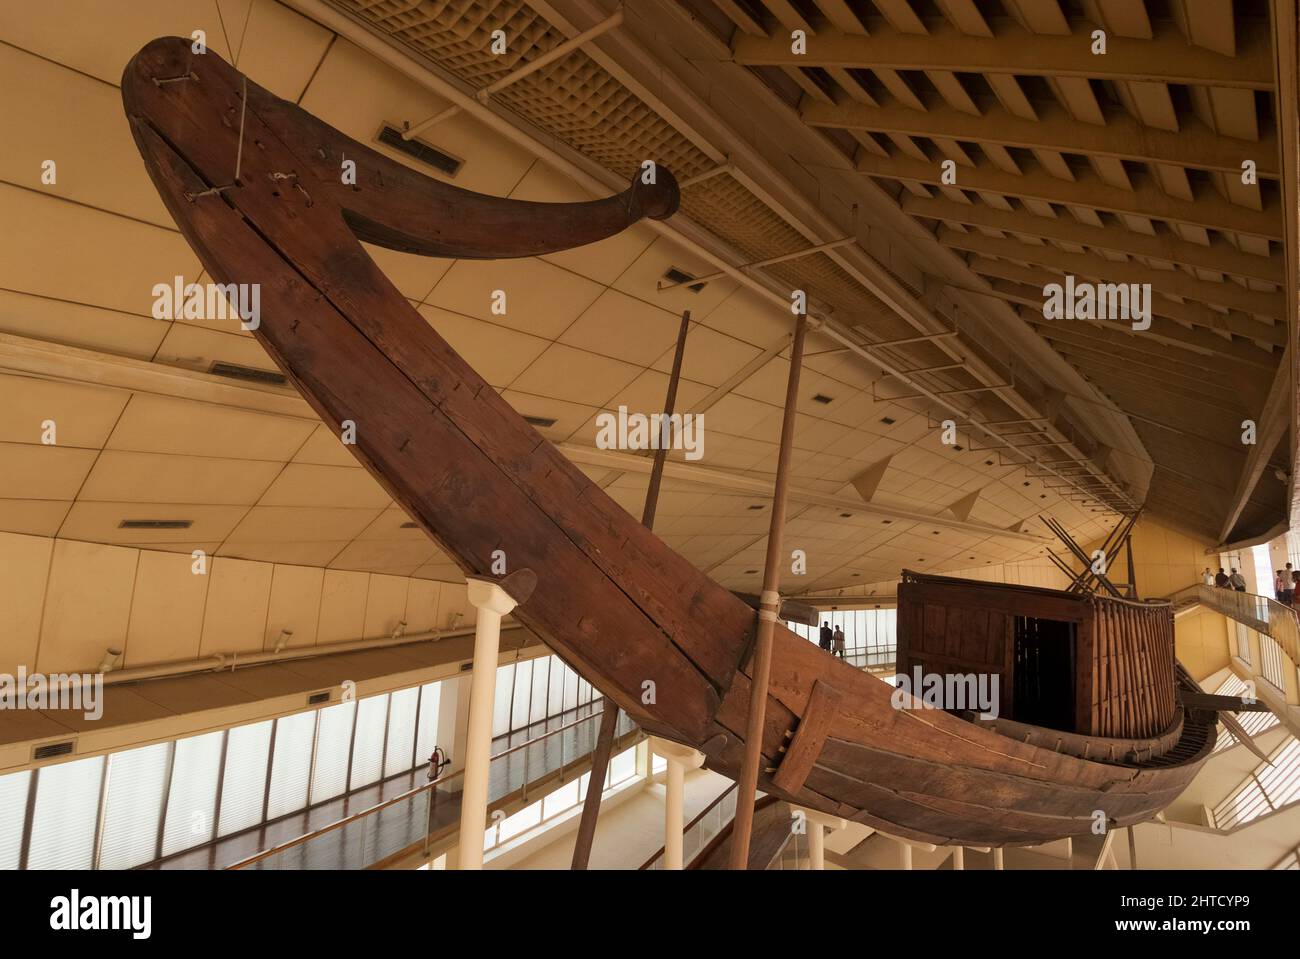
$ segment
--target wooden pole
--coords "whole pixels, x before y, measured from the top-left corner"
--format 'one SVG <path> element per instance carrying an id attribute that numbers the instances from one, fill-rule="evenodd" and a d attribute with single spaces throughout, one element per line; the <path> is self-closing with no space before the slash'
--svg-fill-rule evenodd
<path id="1" fill-rule="evenodd" d="M 757 790 L 757 786 L 775 627 L 780 606 L 779 590 L 789 473 L 807 320 L 806 315 L 800 314 L 797 319 L 791 346 L 790 367 L 778 459 L 756 636 L 756 648 L 751 679 L 744 757 L 738 784 L 737 803 L 732 833 L 730 869 L 747 869 Z"/>
<path id="2" fill-rule="evenodd" d="M 593 754 L 588 787 L 577 833 L 571 866 L 574 871 L 587 869 L 603 790 L 603 784 L 614 740 L 619 710 L 606 698 Z M 642 524 L 652 530 L 668 446 L 668 436 L 661 434 L 658 448 L 655 453 L 643 509 Z M 673 366 L 665 399 L 664 424 L 674 411 L 690 318 L 690 311 L 683 311 Z"/>

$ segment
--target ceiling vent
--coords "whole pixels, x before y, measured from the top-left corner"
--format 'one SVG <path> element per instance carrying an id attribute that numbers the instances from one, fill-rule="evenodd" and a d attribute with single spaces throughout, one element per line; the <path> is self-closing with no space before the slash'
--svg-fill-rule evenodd
<path id="1" fill-rule="evenodd" d="M 887 416 L 880 418 L 880 422 L 886 425 L 893 425 L 896 421 L 895 419 Z"/>
<path id="2" fill-rule="evenodd" d="M 556 418 L 552 418 L 528 415 L 524 415 L 524 420 L 535 427 L 546 428 L 554 426 L 557 421 Z"/>
<path id="3" fill-rule="evenodd" d="M 384 124 L 376 137 L 379 142 L 449 177 L 455 177 L 466 162 L 451 155 L 418 138 L 403 139 L 401 131 L 390 125 Z"/>
<path id="4" fill-rule="evenodd" d="M 33 761 L 55 758 L 72 754 L 74 747 L 74 740 L 37 746 L 33 750 L 32 757 Z"/>
<path id="5" fill-rule="evenodd" d="M 692 275 L 675 267 L 671 267 L 663 274 L 663 279 L 667 285 L 678 286 L 685 285 L 696 278 Z M 692 283 L 685 288 L 692 292 L 699 293 L 704 289 L 705 283 Z"/>
<path id="6" fill-rule="evenodd" d="M 221 361 L 214 361 L 211 365 L 208 372 L 212 374 L 238 380 L 276 385 L 283 385 L 287 384 L 287 378 L 283 373 Z"/>
<path id="7" fill-rule="evenodd" d="M 144 529 L 149 530 L 172 529 L 189 529 L 193 524 L 193 520 L 167 519 L 123 519 L 119 524 L 119 529 Z"/>
<path id="8" fill-rule="evenodd" d="M 313 693 L 308 696 L 307 705 L 316 705 L 330 702 L 330 694 L 327 690 L 323 692 Z"/>
<path id="9" fill-rule="evenodd" d="M 460 672 L 467 672 L 472 671 L 473 665 L 472 661 L 465 661 L 460 664 L 459 669 Z"/>
<path id="10" fill-rule="evenodd" d="M 413 529 L 418 528 L 418 524 L 413 521 L 408 521 L 401 524 L 400 528 L 405 529 Z"/>
<path id="11" fill-rule="evenodd" d="M 817 393 L 812 397 L 813 401 L 823 404 L 830 404 L 833 400 L 833 398 L 821 393 Z"/>

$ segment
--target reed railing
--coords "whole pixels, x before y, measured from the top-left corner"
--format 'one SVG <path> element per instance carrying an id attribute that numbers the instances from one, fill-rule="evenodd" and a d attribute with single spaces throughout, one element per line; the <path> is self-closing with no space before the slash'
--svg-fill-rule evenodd
<path id="1" fill-rule="evenodd" d="M 423 842 L 427 851 L 432 836 L 459 823 L 459 796 L 463 770 L 432 783 L 423 784 L 330 824 L 225 867 L 231 869 L 367 868 Z M 520 793 L 526 803 L 530 786 L 558 775 L 563 782 L 566 771 L 592 755 L 601 712 L 596 712 L 509 748 L 492 757 L 489 766 L 489 800 L 491 806 Z M 623 712 L 616 728 L 616 745 L 627 746 L 626 739 L 640 737 L 634 723 Z"/>
<path id="2" fill-rule="evenodd" d="M 1213 610 L 1273 639 L 1295 665 L 1300 666 L 1300 624 L 1294 609 L 1269 597 L 1201 584 L 1196 584 L 1177 591 L 1168 597 L 1176 612 L 1197 605 Z"/>

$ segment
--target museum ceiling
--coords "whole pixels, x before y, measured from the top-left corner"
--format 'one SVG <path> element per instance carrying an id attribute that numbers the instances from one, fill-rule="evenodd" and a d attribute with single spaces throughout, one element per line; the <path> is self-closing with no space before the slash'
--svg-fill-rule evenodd
<path id="1" fill-rule="evenodd" d="M 1135 504 L 1213 543 L 1239 499 L 1241 532 L 1285 518 L 1291 407 L 1274 402 L 1272 447 L 1254 459 L 1240 450 L 1241 419 L 1270 423 L 1265 407 L 1288 331 L 1280 164 L 1266 8 L 1237 4 L 1235 54 L 1199 46 L 1207 29 L 1150 3 L 1154 40 L 1190 51 L 1156 79 L 1126 80 L 1119 72 L 1062 83 L 1042 66 L 1060 58 L 1012 38 L 1052 31 L 1048 6 L 1085 34 L 1091 7 L 944 3 L 647 3 L 628 3 L 622 27 L 493 94 L 489 108 L 522 133 L 514 137 L 462 111 L 424 129 L 417 139 L 456 164 L 451 181 L 470 190 L 537 200 L 572 200 L 611 190 L 651 157 L 684 183 L 682 212 L 663 232 L 645 225 L 584 249 L 520 261 L 442 261 L 371 249 L 392 282 L 483 376 L 629 511 L 639 514 L 646 483 L 642 460 L 594 448 L 601 411 L 661 408 L 681 310 L 692 314 L 679 408 L 707 414 L 704 460 L 672 462 L 655 530 L 696 565 L 734 589 L 758 587 L 788 359 L 790 288 L 807 289 L 818 321 L 805 361 L 787 541 L 808 550 L 810 592 L 893 579 L 903 567 L 942 572 L 1042 556 L 1048 542 L 1038 514 L 1053 514 L 1081 541 L 1097 541 Z M 198 263 L 157 198 L 130 139 L 116 85 L 124 63 L 149 38 L 204 29 L 210 47 L 265 87 L 427 175 L 439 173 L 376 139 L 380 131 L 447 114 L 449 96 L 366 45 L 369 37 L 468 92 L 497 81 L 613 13 L 594 3 L 275 2 L 271 0 L 144 0 L 112 15 L 91 0 L 70 0 L 59 15 L 0 9 L 0 68 L 11 147 L 0 154 L 0 207 L 8 224 L 0 254 L 0 531 L 445 579 L 458 571 L 337 443 L 237 322 L 153 318 L 154 285 L 200 278 Z M 1161 272 L 1151 329 L 1138 334 L 1108 322 L 1043 321 L 1041 287 L 1063 270 L 1116 283 Z M 917 31 L 981 39 L 1020 53 L 988 57 L 987 45 L 902 45 L 890 69 L 831 63 L 829 40 L 857 41 Z M 1252 194 L 1228 182 L 1227 143 L 1257 144 L 1260 181 Z M 791 28 L 808 31 L 808 61 L 765 61 Z M 503 58 L 484 55 L 494 28 L 520 39 Z M 1233 103 L 1244 89 L 1256 104 L 1255 138 Z M 539 137 L 573 168 L 539 159 L 527 140 Z M 70 38 L 60 27 L 70 5 L 89 28 Z M 188 520 L 178 529 L 123 527 L 125 520 Z M 1141 32 L 1132 15 L 1107 27 L 1117 39 Z M 937 182 L 942 159 L 957 163 L 957 187 Z M 39 441 L 45 419 L 60 424 L 57 446 Z M 958 443 L 942 443 L 942 419 L 958 422 Z M 58 160 L 57 184 L 40 182 L 44 160 Z M 505 316 L 490 310 L 496 289 L 511 296 Z M 1251 469 L 1264 478 L 1237 497 Z M 1159 161 L 1137 159 L 1157 139 Z"/>

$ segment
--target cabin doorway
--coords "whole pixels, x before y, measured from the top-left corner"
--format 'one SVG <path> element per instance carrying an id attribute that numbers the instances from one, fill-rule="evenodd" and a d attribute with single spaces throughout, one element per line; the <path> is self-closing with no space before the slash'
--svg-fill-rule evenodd
<path id="1" fill-rule="evenodd" d="M 1013 692 L 1013 719 L 1022 723 L 1066 731 L 1075 731 L 1075 689 L 1076 623 L 1030 617 L 1016 616 L 1014 621 Z"/>

